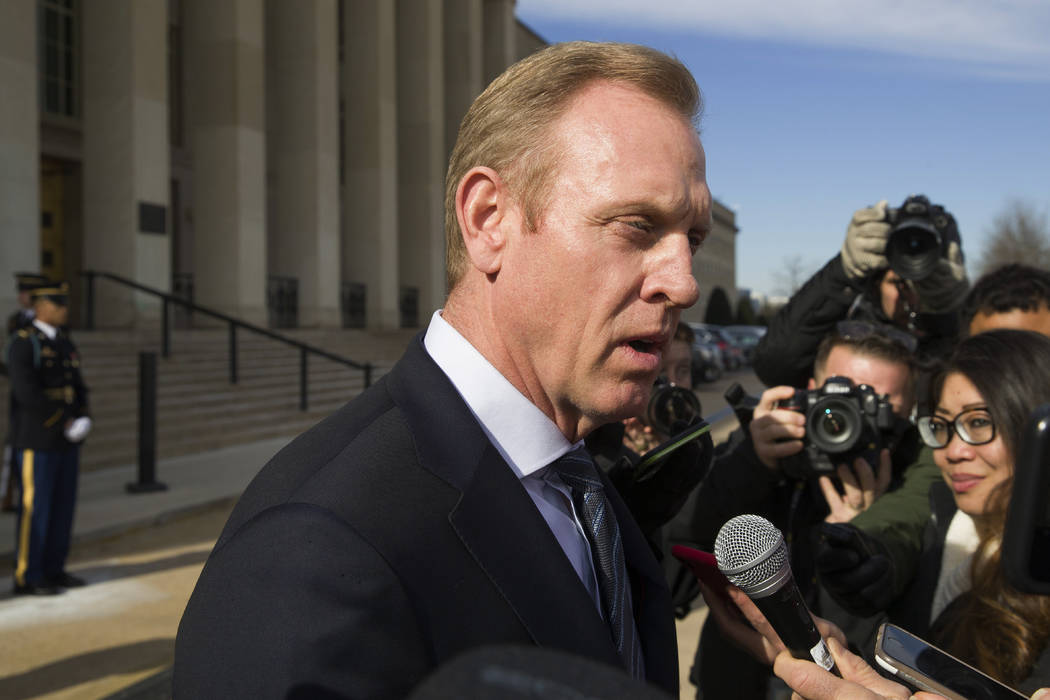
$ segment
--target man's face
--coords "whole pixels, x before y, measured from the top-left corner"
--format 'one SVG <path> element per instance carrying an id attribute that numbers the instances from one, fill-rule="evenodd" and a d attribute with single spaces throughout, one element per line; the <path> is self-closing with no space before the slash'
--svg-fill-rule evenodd
<path id="1" fill-rule="evenodd" d="M 670 109 L 636 89 L 600 81 L 583 89 L 550 132 L 560 159 L 535 231 L 527 231 L 520 207 L 512 206 L 506 222 L 507 241 L 494 289 L 495 322 L 509 363 L 500 370 L 572 439 L 578 439 L 598 425 L 642 413 L 682 310 L 698 299 L 698 287 L 691 270 L 691 258 L 710 227 L 711 198 L 705 179 L 705 155 L 692 124 Z"/>
<path id="2" fill-rule="evenodd" d="M 68 318 L 68 306 L 61 304 L 57 304 L 49 299 L 44 298 L 40 298 L 35 301 L 34 306 L 35 317 L 41 321 L 55 327 L 60 327 L 66 325 Z"/>
<path id="3" fill-rule="evenodd" d="M 899 417 L 905 418 L 910 415 L 914 402 L 913 392 L 909 385 L 908 368 L 902 364 L 860 354 L 845 346 L 836 346 L 830 352 L 822 371 L 818 371 L 810 383 L 810 388 L 820 388 L 829 376 L 845 376 L 857 384 L 866 384 L 872 387 L 877 394 L 888 394 L 895 414 Z"/>
<path id="4" fill-rule="evenodd" d="M 1034 331 L 1050 337 L 1050 309 L 1044 304 L 1034 311 L 1015 309 L 1005 312 L 997 312 L 989 313 L 981 311 L 975 314 L 969 325 L 969 332 L 971 336 L 983 332 L 1000 328 Z"/>
<path id="5" fill-rule="evenodd" d="M 880 296 L 883 313 L 895 324 L 903 327 L 907 325 L 909 320 L 909 308 L 917 310 L 919 301 L 918 297 L 911 286 L 906 283 L 899 275 L 891 269 L 886 271 L 880 283 Z"/>
<path id="6" fill-rule="evenodd" d="M 692 389 L 692 357 L 690 344 L 683 340 L 676 340 L 671 342 L 668 348 L 664 353 L 661 364 L 660 375 L 664 376 L 671 382 L 677 386 L 688 389 Z"/>

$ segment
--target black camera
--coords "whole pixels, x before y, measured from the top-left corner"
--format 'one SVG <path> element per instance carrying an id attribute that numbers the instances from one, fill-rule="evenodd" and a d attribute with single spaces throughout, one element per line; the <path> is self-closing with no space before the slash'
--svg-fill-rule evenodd
<path id="1" fill-rule="evenodd" d="M 828 377 L 822 388 L 810 390 L 796 390 L 792 398 L 778 402 L 778 407 L 797 411 L 804 414 L 806 435 L 802 452 L 780 460 L 780 467 L 785 474 L 793 478 L 802 479 L 817 475 L 833 473 L 838 464 L 851 464 L 857 456 L 863 457 L 873 466 L 878 464 L 878 455 L 881 449 L 888 446 L 897 422 L 887 395 L 878 395 L 868 384 L 854 385 L 850 379 L 840 376 Z"/>
<path id="2" fill-rule="evenodd" d="M 692 390 L 672 384 L 666 377 L 661 376 L 656 380 L 646 413 L 646 422 L 659 434 L 667 436 L 672 435 L 693 422 L 701 416 L 701 405 L 699 399 Z"/>
<path id="3" fill-rule="evenodd" d="M 920 195 L 912 195 L 907 198 L 899 209 L 887 209 L 887 218 L 891 227 L 885 251 L 885 255 L 891 268 L 902 278 L 908 280 L 918 280 L 927 277 L 935 268 L 940 258 L 946 256 L 949 240 L 958 237 L 957 227 L 953 217 L 939 205 L 932 205 L 927 197 Z"/>

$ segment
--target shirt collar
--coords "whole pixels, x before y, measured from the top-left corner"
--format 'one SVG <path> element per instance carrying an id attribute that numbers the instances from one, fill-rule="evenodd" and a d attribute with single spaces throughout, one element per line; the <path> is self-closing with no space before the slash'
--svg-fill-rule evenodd
<path id="1" fill-rule="evenodd" d="M 33 325 L 39 329 L 48 336 L 49 339 L 54 340 L 57 334 L 57 328 L 44 322 L 37 318 L 33 318 Z"/>
<path id="2" fill-rule="evenodd" d="M 443 318 L 440 309 L 433 314 L 424 339 L 426 351 L 449 378 L 497 450 L 521 479 L 546 466 L 575 447 L 561 432 L 553 421 L 511 384 L 480 352 Z"/>

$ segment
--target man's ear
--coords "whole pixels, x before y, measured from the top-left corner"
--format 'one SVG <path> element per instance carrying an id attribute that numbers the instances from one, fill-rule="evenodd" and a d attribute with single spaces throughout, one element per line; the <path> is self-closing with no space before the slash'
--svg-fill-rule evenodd
<path id="1" fill-rule="evenodd" d="M 460 180 L 456 195 L 456 212 L 461 234 L 471 263 L 477 269 L 487 275 L 498 273 L 502 262 L 502 254 L 506 241 L 502 225 L 508 213 L 508 201 L 506 189 L 498 173 L 488 167 L 474 167 Z"/>

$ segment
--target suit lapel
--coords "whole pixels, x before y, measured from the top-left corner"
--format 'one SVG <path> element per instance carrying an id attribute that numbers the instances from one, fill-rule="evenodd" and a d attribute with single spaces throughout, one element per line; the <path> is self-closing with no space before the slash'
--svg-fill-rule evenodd
<path id="1" fill-rule="evenodd" d="M 621 665 L 607 626 L 546 523 L 509 466 L 497 452 L 452 384 L 423 348 L 421 333 L 412 341 L 404 357 L 387 376 L 391 395 L 404 414 L 415 441 L 419 464 L 461 491 L 462 497 L 449 515 L 449 522 L 469 552 L 507 602 L 536 643 Z M 661 568 L 613 485 L 602 475 L 622 532 L 626 561 L 631 579 L 635 618 L 643 645 L 647 677 L 664 688 L 678 690 L 677 648 L 671 601 Z"/>
<path id="2" fill-rule="evenodd" d="M 562 649 L 619 665 L 619 659 L 605 623 L 551 531 L 509 466 L 494 448 L 452 384 L 422 348 L 422 334 L 412 341 L 404 357 L 387 376 L 391 395 L 402 410 L 416 443 L 420 465 L 460 490 L 462 496 L 449 515 L 449 521 L 470 554 L 498 590 L 537 644 Z"/>

